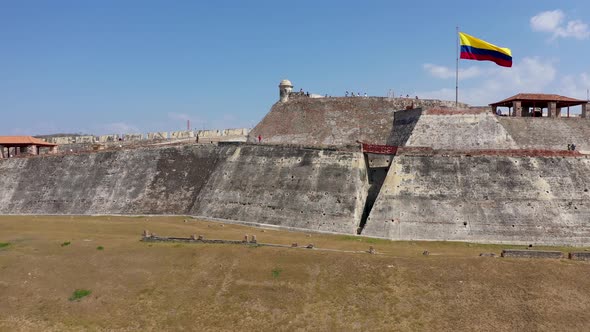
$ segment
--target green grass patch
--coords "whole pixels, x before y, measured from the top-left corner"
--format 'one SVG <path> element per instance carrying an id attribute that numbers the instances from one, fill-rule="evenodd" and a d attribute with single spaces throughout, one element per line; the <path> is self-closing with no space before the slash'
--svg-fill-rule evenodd
<path id="1" fill-rule="evenodd" d="M 102 246 L 98 246 L 96 249 L 100 251 L 104 250 L 104 247 Z"/>
<path id="2" fill-rule="evenodd" d="M 76 289 L 72 294 L 69 299 L 69 301 L 77 301 L 91 294 L 91 292 L 90 290 L 82 289 Z"/>
<path id="3" fill-rule="evenodd" d="M 0 249 L 10 246 L 10 243 L 8 243 L 0 242 Z"/>
<path id="4" fill-rule="evenodd" d="M 61 245 L 61 247 L 63 247 L 68 246 L 72 243 L 68 241 L 67 242 L 63 242 Z"/>
<path id="5" fill-rule="evenodd" d="M 282 269 L 277 267 L 278 268 L 275 268 L 271 271 L 274 278 L 278 278 L 282 272 Z"/>

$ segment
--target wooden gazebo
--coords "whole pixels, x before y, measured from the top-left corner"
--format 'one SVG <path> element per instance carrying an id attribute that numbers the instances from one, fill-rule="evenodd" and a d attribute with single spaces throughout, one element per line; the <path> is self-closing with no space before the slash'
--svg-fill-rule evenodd
<path id="1" fill-rule="evenodd" d="M 575 106 L 581 105 L 581 117 L 586 118 L 590 116 L 588 113 L 588 101 L 568 97 L 554 94 L 543 94 L 521 93 L 495 103 L 490 104 L 495 114 L 498 107 L 509 107 L 509 116 L 524 117 L 560 117 L 562 108 L 567 108 L 567 117 L 570 116 L 569 108 Z M 546 115 L 542 114 L 544 109 L 546 109 Z"/>
<path id="2" fill-rule="evenodd" d="M 49 143 L 39 139 L 29 136 L 0 136 L 0 158 L 10 158 L 11 156 L 24 155 L 38 155 L 40 151 L 40 148 L 49 148 L 49 153 L 56 153 L 58 144 Z"/>

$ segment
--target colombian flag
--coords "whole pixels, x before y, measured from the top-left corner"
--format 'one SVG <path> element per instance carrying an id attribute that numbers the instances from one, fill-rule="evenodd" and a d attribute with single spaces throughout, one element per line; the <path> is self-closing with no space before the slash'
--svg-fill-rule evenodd
<path id="1" fill-rule="evenodd" d="M 490 43 L 461 32 L 459 32 L 461 48 L 460 59 L 466 59 L 482 61 L 494 61 L 498 66 L 511 67 L 512 65 L 512 57 L 511 50 L 508 48 L 499 47 Z"/>

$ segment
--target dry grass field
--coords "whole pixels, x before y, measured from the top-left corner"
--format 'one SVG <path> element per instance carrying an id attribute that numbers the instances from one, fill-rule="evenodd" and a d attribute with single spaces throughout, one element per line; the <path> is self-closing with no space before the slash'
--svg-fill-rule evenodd
<path id="1" fill-rule="evenodd" d="M 3 216 L 0 220 L 0 330 L 13 331 L 160 331 L 164 330 L 225 331 L 247 330 L 294 331 L 424 331 L 515 331 L 590 331 L 590 264 L 577 261 L 492 258 L 477 256 L 482 252 L 500 252 L 506 246 L 435 242 L 394 242 L 348 236 L 310 234 L 263 229 L 193 220 L 186 222 L 180 217 L 57 217 Z M 333 251 L 218 244 L 147 243 L 138 241 L 144 228 L 166 237 L 202 234 L 209 238 L 239 240 L 246 234 L 255 234 L 259 242 L 304 245 L 312 242 L 317 248 L 338 249 Z M 379 253 L 374 255 L 358 251 L 366 251 L 371 244 Z M 423 257 L 423 250 L 427 250 L 432 254 Z"/>

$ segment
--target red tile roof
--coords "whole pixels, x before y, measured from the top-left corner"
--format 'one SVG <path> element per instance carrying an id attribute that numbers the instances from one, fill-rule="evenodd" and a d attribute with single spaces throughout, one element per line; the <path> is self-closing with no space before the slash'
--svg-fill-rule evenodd
<path id="1" fill-rule="evenodd" d="M 49 143 L 31 136 L 0 136 L 0 145 L 28 145 L 51 146 L 57 146 L 57 144 Z"/>
<path id="2" fill-rule="evenodd" d="M 552 102 L 556 102 L 570 105 L 578 105 L 582 104 L 587 103 L 587 101 L 554 94 L 527 93 L 520 93 L 518 94 L 498 102 L 490 104 L 491 106 L 505 104 L 510 103 L 513 101 L 529 101 Z"/>

